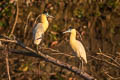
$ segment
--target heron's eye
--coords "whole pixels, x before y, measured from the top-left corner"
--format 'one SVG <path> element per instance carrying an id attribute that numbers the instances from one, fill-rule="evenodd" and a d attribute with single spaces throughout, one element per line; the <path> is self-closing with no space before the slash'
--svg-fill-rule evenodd
<path id="1" fill-rule="evenodd" d="M 72 25 L 71 27 L 70 25 L 69 29 L 73 29 Z"/>
<path id="2" fill-rule="evenodd" d="M 73 28 L 71 25 L 69 28 L 70 32 Z"/>
<path id="3" fill-rule="evenodd" d="M 44 14 L 47 16 L 49 16 L 49 14 L 47 13 Z"/>

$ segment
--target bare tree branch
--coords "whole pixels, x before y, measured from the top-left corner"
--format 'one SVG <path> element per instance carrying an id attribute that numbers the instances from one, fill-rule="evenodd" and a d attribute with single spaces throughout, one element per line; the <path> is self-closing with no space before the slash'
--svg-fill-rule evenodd
<path id="1" fill-rule="evenodd" d="M 104 62 L 117 68 L 120 69 L 120 67 L 117 65 L 106 60 L 100 59 L 94 56 L 92 56 L 88 55 L 91 57 L 97 60 L 102 61 Z"/>
<path id="2" fill-rule="evenodd" d="M 34 25 L 33 23 L 33 28 L 35 26 L 38 19 L 41 15 L 42 14 L 38 15 L 36 19 L 35 20 Z"/>
<path id="3" fill-rule="evenodd" d="M 51 53 L 51 54 L 56 55 L 63 55 L 71 58 L 75 58 L 75 56 L 74 56 L 60 52 L 60 51 L 50 48 L 46 48 L 44 47 L 45 50 L 50 50 L 54 52 L 55 53 Z"/>
<path id="4" fill-rule="evenodd" d="M 5 59 L 6 59 L 6 68 L 7 68 L 8 79 L 11 80 L 10 71 L 9 69 L 8 51 L 5 49 L 5 55 L 6 55 L 6 58 Z M 6 48 L 6 47 L 5 47 Z"/>
<path id="5" fill-rule="evenodd" d="M 27 21 L 25 25 L 24 32 L 24 39 L 26 36 L 27 29 L 28 27 L 28 23 L 29 19 L 32 14 L 32 12 L 29 12 L 28 16 L 27 17 Z"/>
<path id="6" fill-rule="evenodd" d="M 98 49 L 101 51 L 98 53 L 96 53 L 110 59 L 119 66 L 120 66 L 120 64 L 115 60 L 111 57 L 105 54 L 100 50 L 102 49 Z"/>
<path id="7" fill-rule="evenodd" d="M 120 77 L 114 77 L 108 74 L 108 72 L 104 72 L 104 74 L 105 74 L 110 78 L 113 80 L 119 80 L 120 78 Z"/>
<path id="8" fill-rule="evenodd" d="M 43 58 L 45 61 L 52 63 L 61 67 L 69 70 L 81 76 L 81 77 L 83 77 L 84 79 L 86 79 L 86 80 L 96 80 L 94 77 L 91 76 L 85 72 L 84 72 L 75 67 L 63 62 L 60 61 L 48 55 L 46 55 L 40 52 L 40 51 L 38 51 L 38 54 L 34 54 L 37 53 L 36 51 L 24 45 L 23 43 L 20 42 L 20 41 L 17 41 L 17 40 L 5 40 L 5 39 L 0 39 L 0 41 L 3 41 L 3 42 L 12 42 L 12 43 L 18 44 L 20 46 L 29 51 L 31 51 L 29 53 L 30 56 L 34 56 L 34 57 Z M 39 55 L 38 55 L 39 54 Z"/>
<path id="9" fill-rule="evenodd" d="M 13 35 L 13 33 L 15 29 L 16 24 L 18 19 L 19 9 L 19 5 L 18 7 L 19 3 L 18 5 L 18 0 L 16 2 L 17 4 L 16 5 L 17 9 L 15 21 L 11 31 L 9 36 Z"/>

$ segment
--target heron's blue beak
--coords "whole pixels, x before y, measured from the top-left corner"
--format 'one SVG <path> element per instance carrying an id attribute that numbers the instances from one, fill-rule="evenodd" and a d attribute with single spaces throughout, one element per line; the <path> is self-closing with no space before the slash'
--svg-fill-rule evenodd
<path id="1" fill-rule="evenodd" d="M 47 17 L 54 18 L 56 18 L 50 15 Z"/>
<path id="2" fill-rule="evenodd" d="M 47 13 L 46 12 L 46 16 L 51 18 L 55 18 L 52 16 Z"/>
<path id="3" fill-rule="evenodd" d="M 67 33 L 72 31 L 69 29 L 66 31 L 62 33 Z"/>

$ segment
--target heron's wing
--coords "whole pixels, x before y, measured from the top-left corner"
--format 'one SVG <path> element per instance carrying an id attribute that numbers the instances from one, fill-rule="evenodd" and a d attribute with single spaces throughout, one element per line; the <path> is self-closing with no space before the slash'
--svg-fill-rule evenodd
<path id="1" fill-rule="evenodd" d="M 76 50 L 78 54 L 76 55 L 79 56 L 82 58 L 83 58 L 83 60 L 87 63 L 86 53 L 85 49 L 83 45 L 80 41 L 76 40 Z"/>
<path id="2" fill-rule="evenodd" d="M 43 34 L 44 34 L 43 24 L 42 23 L 38 23 L 33 30 L 33 34 L 34 42 L 35 44 L 39 44 L 41 42 Z"/>

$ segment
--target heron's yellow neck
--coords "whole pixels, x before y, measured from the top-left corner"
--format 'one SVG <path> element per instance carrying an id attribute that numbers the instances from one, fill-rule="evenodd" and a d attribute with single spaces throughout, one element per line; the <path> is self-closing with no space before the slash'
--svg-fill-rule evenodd
<path id="1" fill-rule="evenodd" d="M 48 27 L 49 24 L 47 18 L 45 14 L 42 14 L 41 17 L 41 23 L 43 24 L 43 28 L 45 32 L 46 31 Z"/>
<path id="2" fill-rule="evenodd" d="M 76 39 L 76 30 L 74 28 L 71 32 L 70 38 L 70 42 L 73 43 L 74 43 L 74 42 Z"/>

